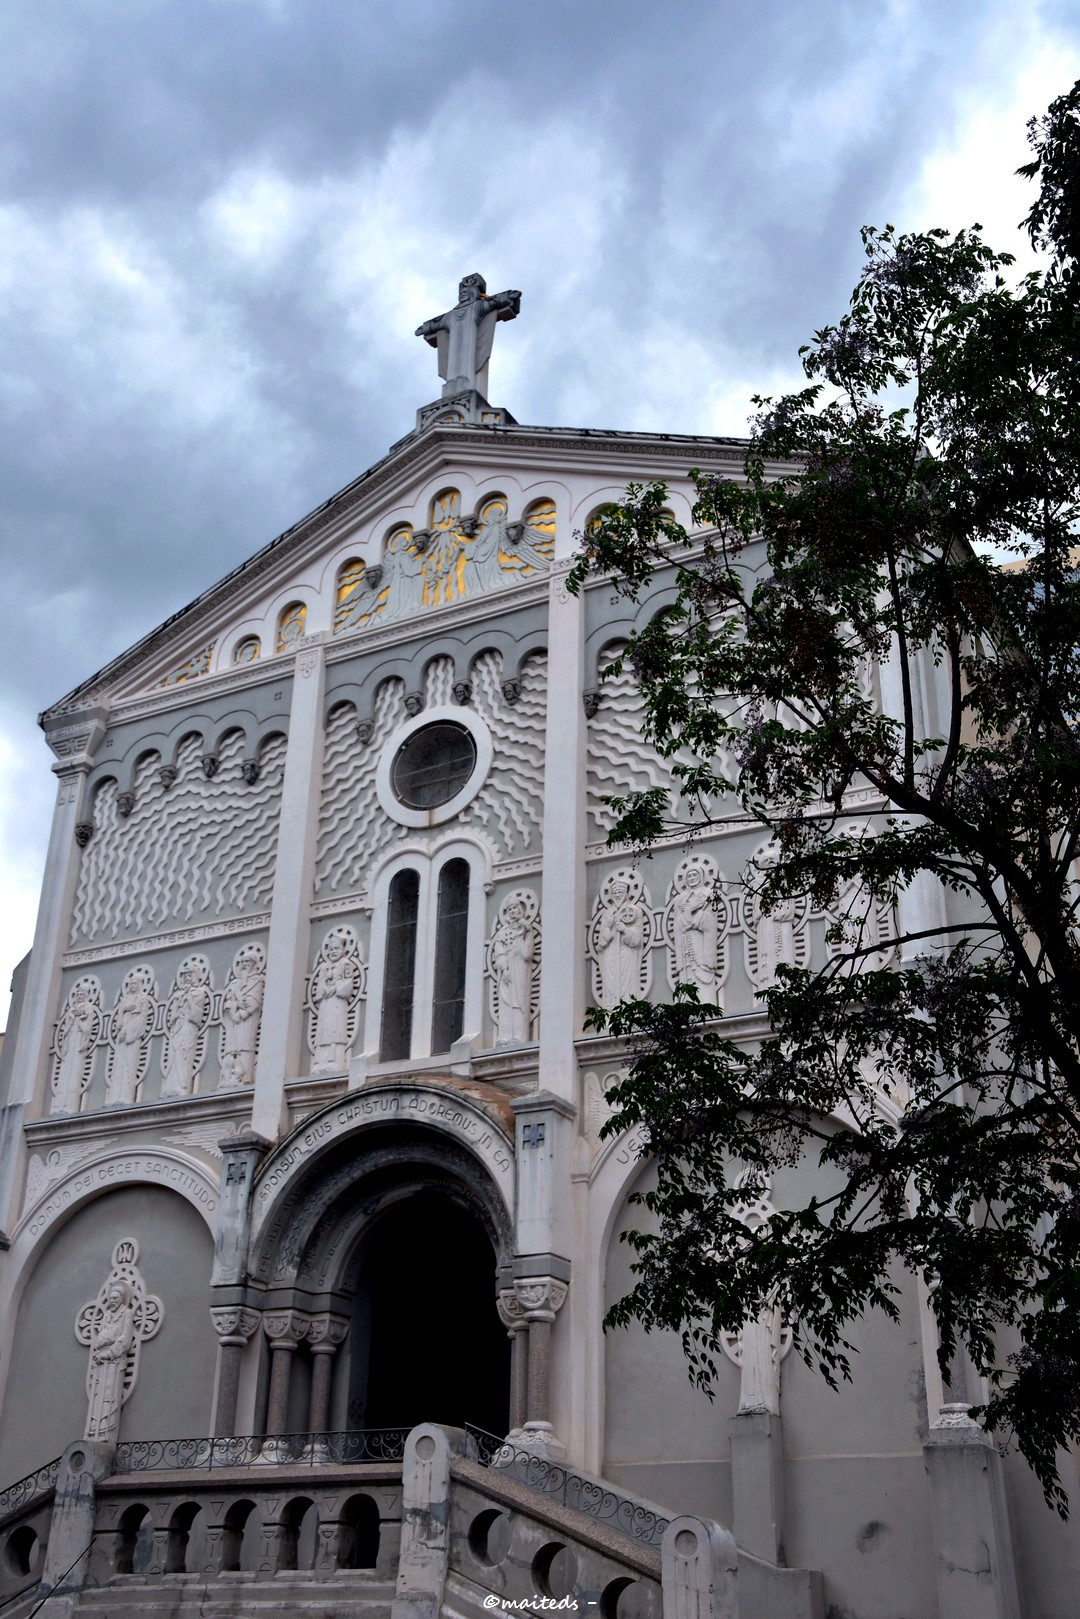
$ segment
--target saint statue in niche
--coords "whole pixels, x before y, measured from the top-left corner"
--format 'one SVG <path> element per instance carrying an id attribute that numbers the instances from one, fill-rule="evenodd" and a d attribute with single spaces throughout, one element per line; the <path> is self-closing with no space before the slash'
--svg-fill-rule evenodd
<path id="1" fill-rule="evenodd" d="M 350 1016 L 360 988 L 359 969 L 354 953 L 349 950 L 350 941 L 344 930 L 334 929 L 323 942 L 319 961 L 312 976 L 309 995 L 313 1013 L 312 1051 L 313 1069 L 338 1070 L 346 1067 L 352 1039 Z"/>
<path id="2" fill-rule="evenodd" d="M 108 1443 L 114 1441 L 119 1433 L 121 1410 L 135 1386 L 141 1344 L 156 1335 L 164 1318 L 160 1299 L 147 1294 L 136 1264 L 139 1244 L 131 1238 L 119 1241 L 114 1249 L 112 1268 L 96 1299 L 82 1307 L 75 1320 L 75 1334 L 79 1342 L 90 1347 L 86 1383 L 88 1406 L 85 1438 Z"/>
<path id="3" fill-rule="evenodd" d="M 100 987 L 94 978 L 76 980 L 57 1028 L 56 1045 L 58 1061 L 53 1083 L 53 1098 L 51 1112 L 56 1114 L 78 1112 L 82 1095 L 88 1082 L 92 1055 L 101 1028 Z"/>
<path id="4" fill-rule="evenodd" d="M 221 1016 L 221 1064 L 219 1088 L 253 1084 L 265 983 L 263 969 L 265 958 L 259 945 L 249 945 L 239 951 L 234 961 L 232 971 L 222 997 Z"/>
<path id="5" fill-rule="evenodd" d="M 599 989 L 597 998 L 602 1006 L 612 1008 L 622 1000 L 639 996 L 642 992 L 642 969 L 647 930 L 647 918 L 644 906 L 631 893 L 629 880 L 620 875 L 610 881 L 606 898 L 601 907 L 595 933 L 595 950 L 599 971 Z"/>
<path id="6" fill-rule="evenodd" d="M 780 1410 L 781 1317 L 778 1308 L 766 1308 L 756 1319 L 746 1321 L 741 1331 L 739 1353 L 740 1379 L 739 1412 L 767 1412 L 777 1415 Z"/>
<path id="7" fill-rule="evenodd" d="M 491 942 L 490 954 L 496 1012 L 496 1044 L 526 1043 L 531 1037 L 531 1003 L 532 971 L 535 952 L 535 930 L 522 899 L 513 895 L 502 907 L 499 921 Z"/>
<path id="8" fill-rule="evenodd" d="M 134 1299 L 130 1283 L 118 1278 L 108 1289 L 103 1309 L 92 1330 L 87 1392 L 89 1402 L 85 1438 L 106 1441 L 112 1439 L 118 1431 L 123 1395 L 124 1375 L 128 1356 L 135 1342 Z"/>
<path id="9" fill-rule="evenodd" d="M 155 999 L 152 993 L 153 977 L 148 967 L 136 967 L 126 975 L 112 1015 L 111 1058 L 106 1086 L 105 1106 L 110 1106 L 134 1103 L 143 1071 L 145 1055 L 155 1015 Z"/>
<path id="10" fill-rule="evenodd" d="M 782 964 L 792 966 L 796 963 L 795 919 L 795 902 L 786 897 L 779 900 L 771 912 L 766 914 L 759 911 L 756 928 L 757 957 L 759 980 L 764 986 L 773 983 L 776 978 L 777 967 Z"/>
<path id="11" fill-rule="evenodd" d="M 718 916 L 703 870 L 698 864 L 688 864 L 675 878 L 676 889 L 671 905 L 671 933 L 674 949 L 677 983 L 695 984 L 703 998 L 711 999 L 716 995 L 716 980 Z"/>
<path id="12" fill-rule="evenodd" d="M 200 1059 L 202 1036 L 211 1014 L 211 995 L 207 982 L 209 975 L 208 965 L 203 958 L 197 957 L 182 961 L 177 971 L 175 987 L 165 1008 L 166 1052 L 161 1097 L 191 1095 Z"/>

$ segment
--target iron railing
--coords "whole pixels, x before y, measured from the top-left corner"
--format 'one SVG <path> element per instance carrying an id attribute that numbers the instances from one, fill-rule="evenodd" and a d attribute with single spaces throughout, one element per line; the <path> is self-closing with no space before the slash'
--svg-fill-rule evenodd
<path id="1" fill-rule="evenodd" d="M 0 1491 L 0 1519 L 20 1510 L 35 1499 L 46 1494 L 55 1487 L 60 1465 L 61 1458 L 57 1457 L 29 1475 Z"/>
<path id="2" fill-rule="evenodd" d="M 401 1461 L 409 1428 L 398 1428 L 280 1435 L 124 1441 L 116 1445 L 115 1473 L 129 1473 L 159 1470 L 209 1470 L 264 1465 L 319 1465 Z"/>
<path id="3" fill-rule="evenodd" d="M 529 1448 L 515 1444 L 467 1424 L 467 1454 L 486 1468 L 515 1480 L 559 1503 L 619 1531 L 640 1544 L 659 1548 L 670 1520 L 662 1516 L 647 1503 L 620 1494 L 601 1481 L 574 1471 Z"/>

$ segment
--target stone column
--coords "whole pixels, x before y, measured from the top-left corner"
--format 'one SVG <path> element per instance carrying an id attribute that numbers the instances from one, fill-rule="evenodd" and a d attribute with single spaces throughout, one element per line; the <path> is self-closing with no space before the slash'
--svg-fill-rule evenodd
<path id="1" fill-rule="evenodd" d="M 57 1015 L 62 955 L 67 945 L 81 849 L 77 836 L 84 837 L 86 779 L 94 764 L 94 756 L 105 732 L 108 708 L 96 707 L 59 717 L 48 726 L 47 740 L 58 761 L 52 766 L 59 780 L 46 860 L 43 885 L 18 1027 L 9 1057 L 11 1080 L 6 1108 L 0 1109 L 0 1230 L 10 1231 L 16 1222 L 22 1155 L 22 1121 L 25 1113 L 47 1113 L 51 1031 Z"/>
<path id="2" fill-rule="evenodd" d="M 527 1412 L 528 1345 L 529 1325 L 514 1287 L 503 1287 L 498 1291 L 497 1306 L 500 1319 L 507 1330 L 511 1345 L 511 1384 L 510 1388 L 509 1437 L 519 1436 L 525 1424 Z"/>
<path id="3" fill-rule="evenodd" d="M 308 1427 L 311 1434 L 324 1434 L 328 1431 L 333 1359 L 349 1328 L 348 1320 L 328 1314 L 312 1316 L 307 1335 L 313 1358 Z"/>
<path id="4" fill-rule="evenodd" d="M 550 1355 L 551 1326 L 567 1295 L 568 1283 L 548 1274 L 515 1279 L 515 1290 L 528 1326 L 528 1360 L 526 1414 L 522 1437 L 523 1441 L 549 1454 L 562 1454 L 564 1448 L 555 1436 L 550 1416 L 551 1400 Z"/>
<path id="5" fill-rule="evenodd" d="M 304 985 L 308 963 L 310 931 L 309 908 L 313 891 L 315 837 L 321 790 L 324 735 L 323 707 L 325 687 L 324 634 L 305 637 L 297 650 L 290 712 L 267 955 L 265 995 L 255 1080 L 252 1129 L 275 1141 L 288 1129 L 284 1089 L 286 1079 L 298 1078 L 303 1028 Z"/>
<path id="6" fill-rule="evenodd" d="M 263 1329 L 269 1341 L 272 1354 L 270 1384 L 266 1424 L 267 1437 L 278 1437 L 287 1431 L 289 1389 L 292 1359 L 298 1344 L 308 1332 L 309 1320 L 303 1313 L 295 1310 L 265 1312 L 262 1318 Z"/>
<path id="7" fill-rule="evenodd" d="M 218 1369 L 213 1431 L 215 1437 L 233 1437 L 236 1431 L 236 1416 L 242 1355 L 247 1342 L 259 1324 L 260 1317 L 257 1311 L 241 1307 L 211 1308 L 212 1323 L 219 1340 Z"/>

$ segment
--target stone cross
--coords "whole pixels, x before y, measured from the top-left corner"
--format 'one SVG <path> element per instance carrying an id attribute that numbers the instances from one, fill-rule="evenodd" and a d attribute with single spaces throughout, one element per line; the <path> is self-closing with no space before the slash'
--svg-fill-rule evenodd
<path id="1" fill-rule="evenodd" d="M 454 308 L 421 324 L 415 332 L 438 350 L 439 375 L 445 380 L 441 397 L 446 398 L 467 390 L 474 390 L 486 398 L 488 365 L 496 322 L 514 319 L 519 314 L 521 293 L 515 289 L 487 296 L 485 279 L 477 273 L 464 277 L 459 286 L 459 300 Z"/>

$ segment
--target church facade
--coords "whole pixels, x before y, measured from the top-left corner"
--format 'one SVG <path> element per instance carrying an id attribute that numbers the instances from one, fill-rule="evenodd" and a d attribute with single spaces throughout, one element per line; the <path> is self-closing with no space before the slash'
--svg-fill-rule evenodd
<path id="1" fill-rule="evenodd" d="M 784 1322 L 750 1322 L 730 1344 L 711 1401 L 690 1385 L 678 1341 L 600 1325 L 629 1284 L 629 1197 L 651 1173 L 634 1136 L 600 1136 L 626 1055 L 613 1040 L 583 1033 L 586 1008 L 695 982 L 742 1040 L 765 1035 L 755 997 L 780 964 L 823 960 L 831 917 L 808 908 L 762 918 L 739 876 L 765 848 L 762 832 L 736 826 L 697 842 L 674 836 L 640 864 L 608 846 L 609 794 L 671 783 L 666 766 L 644 739 L 632 675 L 603 672 L 670 586 L 662 577 L 636 606 L 596 579 L 576 598 L 565 587 L 579 532 L 635 478 L 666 478 L 675 517 L 691 530 L 692 468 L 739 478 L 744 448 L 737 440 L 524 427 L 485 399 L 492 331 L 520 302 L 467 277 L 454 309 L 419 328 L 437 350 L 445 389 L 382 461 L 42 716 L 58 788 L 34 950 L 19 972 L 1 1067 L 0 1485 L 30 1479 L 57 1456 L 64 1467 L 42 1489 L 0 1494 L 0 1539 L 29 1591 L 57 1561 L 62 1480 L 94 1476 L 82 1563 L 57 1613 L 183 1602 L 184 1578 L 246 1579 L 235 1613 L 289 1571 L 343 1571 L 371 1512 L 386 1528 L 379 1578 L 409 1607 L 394 1547 L 408 1543 L 406 1499 L 446 1429 L 474 1434 L 452 1476 L 467 1494 L 456 1612 L 489 1590 L 517 1595 L 492 1526 L 512 1508 L 461 1468 L 512 1457 L 527 1517 L 530 1468 L 583 1480 L 628 1512 L 694 1523 L 734 1568 L 718 1524 L 735 1532 L 740 1595 L 700 1597 L 704 1611 L 884 1619 L 1067 1614 L 1080 1576 L 1078 1530 L 1052 1516 L 1021 1460 L 997 1455 L 941 1380 L 931 1319 L 914 1280 L 901 1278 L 902 1321 L 860 1323 L 853 1383 L 834 1393 L 790 1353 Z M 562 1553 L 513 1565 L 552 1597 L 581 1597 L 587 1558 L 615 1557 L 600 1589 L 607 1614 L 652 1614 L 670 1586 L 656 1541 L 626 1539 L 639 1564 L 588 1540 L 589 1515 L 563 1484 Z M 158 1441 L 172 1495 L 131 1504 L 130 1478 Z M 352 1457 L 371 1508 L 325 1504 Z M 803 1185 L 796 1169 L 744 1211 L 758 1223 Z M 262 1562 L 228 1526 L 238 1500 L 261 1526 Z M 905 899 L 931 927 L 946 899 L 921 888 Z M 888 672 L 868 675 L 886 705 Z"/>

